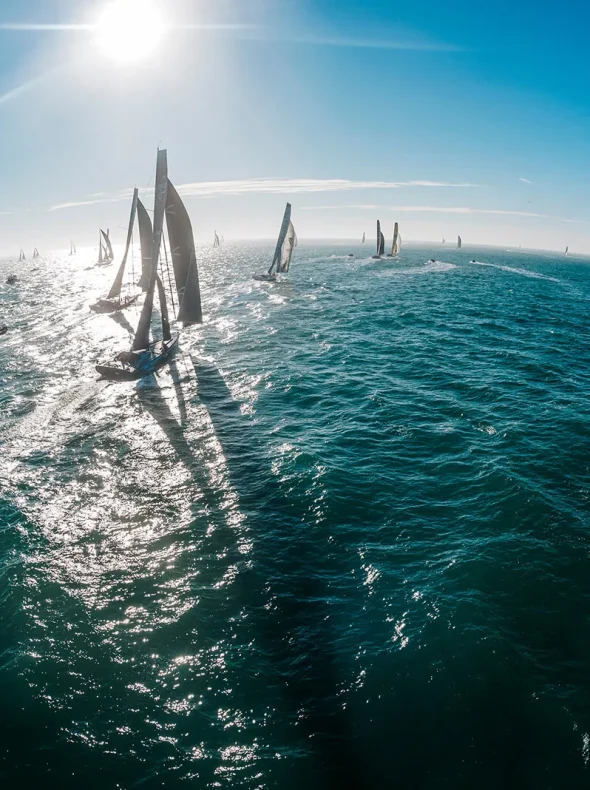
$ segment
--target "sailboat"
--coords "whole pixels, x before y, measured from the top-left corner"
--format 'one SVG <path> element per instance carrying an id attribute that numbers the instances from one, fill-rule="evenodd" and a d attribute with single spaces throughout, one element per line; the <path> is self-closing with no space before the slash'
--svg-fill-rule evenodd
<path id="1" fill-rule="evenodd" d="M 394 229 L 392 245 L 392 251 L 386 257 L 395 257 L 399 255 L 401 248 L 401 236 L 399 235 L 399 231 L 398 222 L 395 222 Z"/>
<path id="2" fill-rule="evenodd" d="M 72 240 L 71 243 L 71 247 L 70 251 L 69 256 L 72 256 L 76 254 L 76 249 L 75 245 Z"/>
<path id="3" fill-rule="evenodd" d="M 122 298 L 121 293 L 127 260 L 132 241 L 133 230 L 140 203 L 137 187 L 134 189 L 125 250 L 120 266 L 106 298 L 98 300 L 90 309 L 98 313 L 110 313 L 123 310 L 138 300 L 139 294 L 130 294 Z M 151 222 L 142 203 L 141 206 L 149 224 L 149 249 L 144 249 L 146 242 L 145 234 L 140 233 L 140 238 L 142 245 L 142 263 L 151 247 Z"/>
<path id="4" fill-rule="evenodd" d="M 378 259 L 382 257 L 384 253 L 385 243 L 384 236 L 381 230 L 380 222 L 381 221 L 377 220 L 377 254 L 371 257 L 374 259 Z"/>
<path id="5" fill-rule="evenodd" d="M 461 249 L 462 245 L 462 240 L 460 236 L 458 236 L 457 243 L 457 249 Z"/>
<path id="6" fill-rule="evenodd" d="M 106 233 L 101 229 L 99 229 L 99 256 L 98 263 L 104 265 L 110 264 L 114 259 L 114 254 L 109 236 L 109 230 L 107 229 Z"/>
<path id="7" fill-rule="evenodd" d="M 22 248 L 21 248 L 18 261 L 21 262 L 26 260 L 26 257 L 24 252 Z"/>
<path id="8" fill-rule="evenodd" d="M 443 236 L 442 241 L 443 246 L 446 242 L 446 240 Z"/>
<path id="9" fill-rule="evenodd" d="M 569 251 L 569 246 L 566 246 L 564 254 L 564 256 L 567 256 Z"/>
<path id="10" fill-rule="evenodd" d="M 152 235 L 152 252 L 146 296 L 132 345 L 131 350 L 120 352 L 112 364 L 96 366 L 96 370 L 105 378 L 112 381 L 132 381 L 154 373 L 170 361 L 176 350 L 179 336 L 172 336 L 165 289 L 157 272 L 164 233 L 164 216 L 166 221 L 179 306 L 177 320 L 182 322 L 184 327 L 197 323 L 202 323 L 202 313 L 199 282 L 192 227 L 184 204 L 168 177 L 167 150 L 159 150 L 157 157 L 153 230 Z M 156 287 L 158 292 L 161 322 L 160 327 L 161 338 L 150 341 L 150 332 Z"/>
<path id="11" fill-rule="evenodd" d="M 365 242 L 365 237 L 366 239 L 365 232 L 363 232 L 362 241 L 363 245 Z"/>
<path id="12" fill-rule="evenodd" d="M 291 204 L 287 202 L 273 259 L 267 273 L 265 274 L 254 274 L 253 279 L 261 281 L 277 281 L 277 274 L 288 273 L 289 269 L 294 247 L 296 247 L 298 242 L 295 230 L 291 220 Z"/>
<path id="13" fill-rule="evenodd" d="M 218 248 L 220 245 L 220 239 L 215 229 L 214 234 L 214 241 L 213 246 L 214 248 Z"/>
<path id="14" fill-rule="evenodd" d="M 40 257 L 40 255 L 38 250 L 35 246 L 34 250 L 32 258 L 36 258 Z"/>

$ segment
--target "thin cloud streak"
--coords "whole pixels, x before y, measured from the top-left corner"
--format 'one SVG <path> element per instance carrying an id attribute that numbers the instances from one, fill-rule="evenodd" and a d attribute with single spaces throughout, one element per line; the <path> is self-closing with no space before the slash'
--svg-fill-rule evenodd
<path id="1" fill-rule="evenodd" d="M 430 213 L 476 215 L 495 215 L 550 219 L 555 221 L 576 224 L 590 225 L 589 221 L 557 217 L 541 213 L 494 209 L 479 209 L 467 207 L 408 206 L 391 206 L 372 204 L 351 204 L 347 205 L 300 206 L 299 210 L 339 210 L 346 209 L 396 212 L 403 213 Z"/>
<path id="2" fill-rule="evenodd" d="M 7 92 L 0 96 L 0 106 L 1 106 L 18 97 L 37 86 L 41 82 L 46 79 L 47 75 L 42 75 L 44 76 L 34 78 Z"/>
<path id="3" fill-rule="evenodd" d="M 469 51 L 464 48 L 443 43 L 394 40 L 382 40 L 327 37 L 308 35 L 302 35 L 287 39 L 295 43 L 311 45 L 350 48 L 358 48 L 434 52 L 465 52 Z"/>
<path id="4" fill-rule="evenodd" d="M 222 196 L 238 196 L 246 194 L 294 194 L 379 189 L 396 189 L 406 187 L 429 188 L 478 188 L 477 184 L 418 180 L 401 182 L 377 181 L 356 181 L 341 179 L 261 179 L 209 182 L 196 182 L 177 186 L 178 193 L 185 198 L 204 198 Z M 94 200 L 69 201 L 50 207 L 49 212 L 80 206 L 126 200 L 132 195 L 132 190 L 127 189 L 113 195 Z M 149 190 L 147 194 L 153 194 L 153 190 Z"/>
<path id="5" fill-rule="evenodd" d="M 529 184 L 533 184 L 533 182 L 525 178 L 521 177 L 519 177 L 519 181 Z"/>

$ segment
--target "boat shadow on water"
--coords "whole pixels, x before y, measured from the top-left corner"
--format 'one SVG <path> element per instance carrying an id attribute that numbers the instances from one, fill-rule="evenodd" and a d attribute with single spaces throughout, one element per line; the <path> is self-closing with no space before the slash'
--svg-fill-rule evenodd
<path id="1" fill-rule="evenodd" d="M 248 520 L 253 539 L 255 560 L 238 575 L 240 601 L 256 624 L 256 635 L 263 647 L 265 665 L 257 669 L 276 689 L 289 710 L 288 718 L 304 737 L 302 747 L 312 756 L 313 765 L 302 765 L 298 762 L 289 767 L 302 778 L 310 771 L 308 788 L 358 788 L 363 786 L 363 771 L 358 758 L 347 713 L 339 702 L 336 652 L 331 632 L 325 575 L 327 561 L 310 526 L 306 524 L 305 503 L 296 498 L 287 499 L 272 471 L 262 445 L 217 368 L 191 356 L 198 383 L 200 401 L 207 409 L 216 437 L 222 448 L 231 484 L 239 497 L 240 509 Z"/>

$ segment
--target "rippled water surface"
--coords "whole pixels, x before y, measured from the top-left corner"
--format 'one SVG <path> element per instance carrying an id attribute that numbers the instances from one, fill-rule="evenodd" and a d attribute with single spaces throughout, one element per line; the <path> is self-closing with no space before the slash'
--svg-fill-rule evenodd
<path id="1" fill-rule="evenodd" d="M 10 329 L 0 340 L 0 781 L 2 788 L 269 788 L 319 790 L 323 788 L 586 788 L 590 786 L 589 309 L 590 264 L 583 260 L 491 250 L 466 251 L 407 248 L 400 261 L 372 261 L 363 248 L 300 246 L 287 281 L 275 285 L 253 282 L 250 273 L 267 268 L 271 246 L 226 247 L 200 253 L 205 325 L 185 332 L 175 365 L 139 385 L 99 383 L 93 367 L 127 346 L 137 309 L 115 319 L 91 314 L 87 306 L 107 287 L 114 268 L 89 268 L 94 254 L 0 264 L 0 317 Z M 22 278 L 14 287 L 4 283 L 11 270 Z"/>

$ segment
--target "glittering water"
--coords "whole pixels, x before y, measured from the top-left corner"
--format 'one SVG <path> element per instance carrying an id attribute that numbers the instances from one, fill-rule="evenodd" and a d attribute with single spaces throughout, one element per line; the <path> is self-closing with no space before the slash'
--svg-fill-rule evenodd
<path id="1" fill-rule="evenodd" d="M 201 251 L 205 325 L 187 330 L 175 365 L 140 385 L 99 383 L 93 366 L 126 346 L 138 311 L 117 319 L 90 314 L 87 305 L 103 292 L 114 270 L 89 268 L 93 255 L 0 264 L 0 316 L 10 327 L 0 342 L 0 787 L 79 788 L 237 788 L 587 788 L 590 782 L 589 330 L 590 266 L 584 260 L 486 250 L 406 249 L 400 261 L 371 261 L 365 248 L 319 247 L 298 247 L 289 280 L 277 285 L 255 283 L 249 276 L 267 266 L 270 246 Z M 4 284 L 10 270 L 22 277 L 15 287 Z"/>

